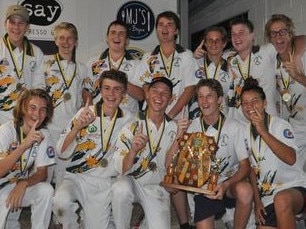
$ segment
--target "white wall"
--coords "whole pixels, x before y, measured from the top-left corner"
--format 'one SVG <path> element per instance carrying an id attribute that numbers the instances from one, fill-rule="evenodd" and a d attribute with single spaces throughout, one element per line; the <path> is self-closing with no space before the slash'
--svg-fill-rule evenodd
<path id="1" fill-rule="evenodd" d="M 189 18 L 190 32 L 192 34 L 198 31 L 200 31 L 209 26 L 226 20 L 242 13 L 248 12 L 249 18 L 254 24 L 255 28 L 256 38 L 255 43 L 260 44 L 264 43 L 264 26 L 266 22 L 272 14 L 279 13 L 285 14 L 293 19 L 296 27 L 296 34 L 306 34 L 306 0 L 216 0 L 216 1 L 198 13 L 190 16 Z"/>
<path id="2" fill-rule="evenodd" d="M 294 21 L 296 34 L 300 35 L 301 34 L 306 34 L 306 1 L 304 0 L 280 0 L 282 1 L 276 0 L 270 0 L 266 3 L 268 15 L 279 13 L 285 14 L 286 15 L 290 17 Z"/>
<path id="3" fill-rule="evenodd" d="M 34 37 L 35 40 L 52 40 L 51 31 L 58 22 L 65 21 L 71 22 L 77 26 L 79 34 L 79 43 L 77 51 L 77 58 L 83 62 L 87 62 L 90 56 L 101 53 L 107 46 L 105 41 L 107 29 L 108 26 L 111 21 L 116 20 L 118 9 L 125 3 L 130 1 L 128 0 L 55 0 L 63 6 L 62 12 L 59 18 L 54 23 L 49 26 L 37 26 L 31 25 L 31 28 L 46 29 L 48 34 L 47 36 Z M 166 10 L 170 10 L 177 12 L 178 5 L 176 0 L 139 0 L 147 5 L 154 13 L 155 18 L 160 13 Z M 154 30 L 148 37 L 142 40 L 136 41 L 130 40 L 130 46 L 136 47 L 146 51 L 151 50 L 158 43 L 155 32 Z M 0 23 L 3 23 L 5 19 L 5 12 L 8 5 L 19 3 L 20 5 L 26 0 L 0 0 Z M 0 38 L 5 32 L 3 26 L 0 26 Z M 49 0 L 45 0 L 41 3 L 47 4 Z M 33 39 L 33 36 L 29 35 L 29 39 Z M 31 0 L 27 0 L 28 3 L 32 1 Z"/>

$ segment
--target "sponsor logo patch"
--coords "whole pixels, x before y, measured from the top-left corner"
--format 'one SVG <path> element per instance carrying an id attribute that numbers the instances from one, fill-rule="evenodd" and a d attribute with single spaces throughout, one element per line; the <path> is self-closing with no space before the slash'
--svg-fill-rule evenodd
<path id="1" fill-rule="evenodd" d="M 51 146 L 50 145 L 47 149 L 47 154 L 49 158 L 54 158 L 55 156 L 55 152 L 53 147 Z"/>
<path id="2" fill-rule="evenodd" d="M 290 139 L 294 138 L 294 136 L 290 129 L 284 129 L 283 133 L 284 137 Z"/>

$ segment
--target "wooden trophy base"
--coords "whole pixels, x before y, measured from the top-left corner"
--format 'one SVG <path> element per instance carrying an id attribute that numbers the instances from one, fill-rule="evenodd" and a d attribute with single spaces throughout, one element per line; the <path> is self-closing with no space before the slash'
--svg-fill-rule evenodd
<path id="1" fill-rule="evenodd" d="M 204 189 L 188 186 L 182 185 L 172 183 L 168 183 L 162 182 L 159 184 L 164 187 L 172 188 L 186 191 L 191 192 L 198 193 L 206 195 L 213 195 L 216 194 L 212 191 Z"/>

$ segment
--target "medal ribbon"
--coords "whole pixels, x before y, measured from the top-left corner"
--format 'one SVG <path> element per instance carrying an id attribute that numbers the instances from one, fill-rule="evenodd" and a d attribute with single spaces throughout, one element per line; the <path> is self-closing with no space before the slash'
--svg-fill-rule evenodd
<path id="1" fill-rule="evenodd" d="M 106 134 L 106 138 L 103 134 L 103 127 L 105 122 L 103 122 L 104 116 L 103 105 L 102 103 L 101 110 L 100 126 L 101 136 L 101 142 L 102 146 L 94 156 L 94 158 L 99 160 L 103 158 L 107 152 L 109 145 L 110 140 L 116 123 L 118 116 L 118 108 L 116 111 L 110 123 L 110 125 Z M 98 159 L 98 156 L 102 153 L 102 156 Z M 108 136 L 107 134 L 108 132 Z"/>
<path id="2" fill-rule="evenodd" d="M 260 154 L 262 142 L 262 139 L 260 135 L 259 137 L 259 143 L 257 148 L 257 144 L 255 144 L 256 140 L 255 140 L 250 127 L 249 126 L 250 137 L 251 143 L 251 147 L 252 155 L 255 160 L 258 166 L 259 162 L 260 156 Z M 258 151 L 257 149 L 258 147 Z"/>
<path id="3" fill-rule="evenodd" d="M 159 137 L 158 136 L 158 141 L 156 145 L 154 147 L 154 142 L 152 138 L 150 129 L 149 128 L 148 117 L 148 113 L 147 111 L 145 121 L 147 134 L 148 138 L 149 145 L 150 151 L 150 156 L 155 155 L 157 150 L 158 149 L 164 132 L 165 126 L 165 118 L 163 121 L 162 125 L 163 125 L 161 133 Z"/>
<path id="4" fill-rule="evenodd" d="M 110 51 L 108 54 L 108 59 L 110 70 L 112 69 L 117 70 L 119 70 L 122 64 L 124 58 L 124 54 L 120 59 L 120 62 L 118 67 L 116 68 L 113 64 L 110 57 Z"/>
<path id="5" fill-rule="evenodd" d="M 206 79 L 212 78 L 210 77 L 209 76 L 209 72 L 207 60 L 207 56 L 206 59 L 204 56 L 204 69 L 206 77 Z M 215 79 L 217 75 L 217 71 L 218 73 L 221 68 L 221 64 L 222 60 L 220 61 L 219 61 L 216 67 L 214 72 L 213 79 Z"/>
<path id="6" fill-rule="evenodd" d="M 59 67 L 61 74 L 62 77 L 64 81 L 66 88 L 67 89 L 69 89 L 76 75 L 77 64 L 75 62 L 75 67 L 74 72 L 71 78 L 71 80 L 68 80 L 66 76 L 63 68 L 60 62 L 60 57 L 58 53 L 56 55 L 55 53 L 55 58 Z"/>
<path id="7" fill-rule="evenodd" d="M 19 79 L 22 77 L 23 73 L 23 71 L 24 65 L 26 61 L 26 56 L 27 44 L 28 43 L 24 42 L 23 52 L 22 63 L 21 69 L 18 68 L 18 63 L 16 59 L 16 57 L 10 43 L 8 36 L 5 38 L 7 39 L 3 38 L 3 40 L 9 51 L 11 58 L 13 62 L 14 67 L 16 71 L 16 73 Z"/>
<path id="8" fill-rule="evenodd" d="M 25 172 L 29 162 L 31 154 L 33 153 L 33 157 L 36 150 L 36 146 L 35 148 L 33 143 L 32 145 L 29 152 L 30 152 L 27 158 L 25 158 L 25 153 L 22 154 L 20 158 L 20 164 L 21 174 L 25 175 L 24 174 Z M 20 144 L 22 143 L 25 137 L 24 138 L 23 128 L 21 127 L 19 127 L 19 132 L 17 132 L 19 136 L 18 135 L 20 143 Z"/>
<path id="9" fill-rule="evenodd" d="M 249 130 L 251 143 L 251 147 L 252 155 L 254 158 L 258 166 L 260 161 L 260 156 L 261 146 L 266 143 L 262 140 L 261 136 L 259 136 L 259 140 L 258 147 L 257 146 L 256 140 L 254 138 L 253 134 L 251 130 L 251 126 L 249 126 Z M 270 119 L 270 115 L 268 115 L 267 118 L 267 125 L 269 128 Z"/>
<path id="10" fill-rule="evenodd" d="M 223 125 L 226 118 L 221 114 L 219 117 L 217 131 L 217 136 L 214 136 L 215 140 L 218 146 L 219 140 L 219 139 Z M 206 133 L 206 129 L 204 123 L 203 117 L 201 117 L 201 128 L 203 133 Z"/>
<path id="11" fill-rule="evenodd" d="M 148 166 L 152 160 L 156 155 L 157 149 L 158 149 L 164 132 L 165 126 L 165 119 L 164 117 L 162 130 L 160 135 L 158 138 L 158 142 L 154 148 L 154 145 L 153 140 L 150 132 L 148 120 L 148 112 L 146 112 L 145 122 L 148 139 L 149 146 L 150 152 L 142 161 L 139 167 L 134 171 L 128 174 L 129 175 L 133 176 L 136 179 L 140 178 L 148 172 L 147 170 Z M 139 127 L 139 122 L 138 125 Z"/>
<path id="12" fill-rule="evenodd" d="M 116 123 L 118 116 L 118 108 L 117 108 L 113 117 L 110 123 L 110 125 L 108 129 L 106 131 L 105 135 L 102 133 L 105 131 L 102 131 L 104 121 L 104 114 L 103 105 L 102 103 L 101 110 L 100 126 L 101 132 L 101 140 L 103 152 L 103 157 L 106 152 L 107 152 L 109 145 L 110 140 Z"/>
<path id="13" fill-rule="evenodd" d="M 277 70 L 279 70 L 283 86 L 284 86 L 284 90 L 288 90 L 290 85 L 290 80 L 291 78 L 289 74 L 288 73 L 288 77 L 286 80 L 283 74 L 282 75 L 281 64 L 282 63 L 280 58 L 278 54 L 277 57 Z"/>
<path id="14" fill-rule="evenodd" d="M 247 74 L 244 73 L 246 72 L 242 72 L 242 68 L 239 61 L 238 62 L 238 68 L 239 72 L 244 80 L 247 80 L 245 79 L 249 78 L 250 74 L 250 70 L 251 58 L 251 52 L 249 55 L 248 61 L 248 65 Z"/>
<path id="15" fill-rule="evenodd" d="M 172 54 L 171 61 L 169 68 L 169 71 L 168 69 L 168 65 L 165 64 L 165 60 L 167 59 L 163 53 L 161 46 L 160 49 L 161 57 L 163 64 L 164 68 L 168 77 L 172 76 L 171 75 L 174 58 L 174 56 L 175 50 Z"/>

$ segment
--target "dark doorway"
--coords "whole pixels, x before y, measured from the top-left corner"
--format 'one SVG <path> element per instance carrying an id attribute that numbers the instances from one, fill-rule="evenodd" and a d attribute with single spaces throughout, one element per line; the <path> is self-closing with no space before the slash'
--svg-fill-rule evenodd
<path id="1" fill-rule="evenodd" d="M 228 49 L 232 47 L 232 45 L 230 39 L 230 31 L 229 24 L 233 19 L 240 18 L 248 19 L 248 12 L 246 12 L 241 14 L 224 21 L 214 25 L 217 26 L 223 26 L 226 30 L 228 35 L 228 39 L 229 41 L 225 49 Z M 195 33 L 191 35 L 191 50 L 194 51 L 200 43 L 203 38 L 203 35 L 206 28 L 203 28 L 202 30 Z M 213 24 L 212 26 L 214 26 Z"/>
<path id="2" fill-rule="evenodd" d="M 51 55 L 56 53 L 57 52 L 57 48 L 54 42 L 55 41 L 36 40 L 31 40 L 31 42 L 41 48 L 41 49 L 45 56 L 46 55 Z"/>

